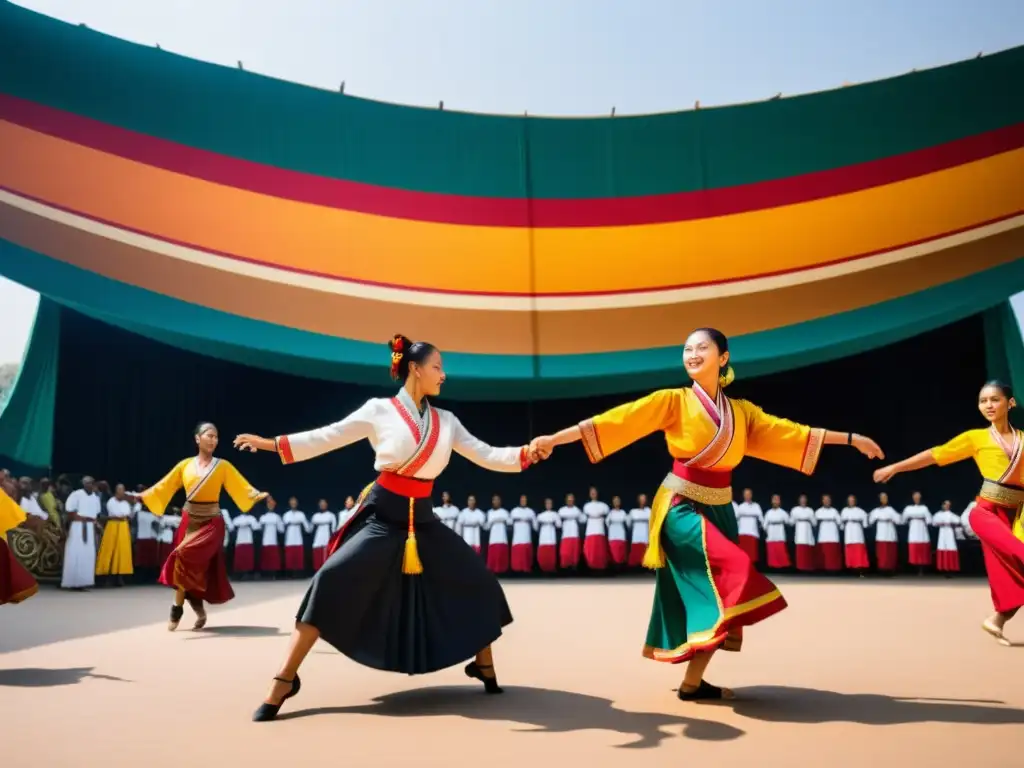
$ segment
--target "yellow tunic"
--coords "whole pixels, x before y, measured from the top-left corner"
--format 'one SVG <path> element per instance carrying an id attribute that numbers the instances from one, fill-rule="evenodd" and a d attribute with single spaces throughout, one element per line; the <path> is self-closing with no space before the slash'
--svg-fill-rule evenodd
<path id="1" fill-rule="evenodd" d="M 657 391 L 636 401 L 619 406 L 580 424 L 584 446 L 591 461 L 596 462 L 657 431 L 664 433 L 668 452 L 675 459 L 686 461 L 695 457 L 717 438 L 722 447 L 720 457 L 709 465 L 700 467 L 705 470 L 727 472 L 737 467 L 746 455 L 812 475 L 825 440 L 823 431 L 770 415 L 749 401 L 724 399 L 732 413 L 732 435 L 722 434 L 691 387 Z M 661 568 L 665 563 L 659 540 L 661 525 L 667 512 L 671 495 L 663 487 L 652 506 L 650 542 L 645 564 Z"/>
<path id="2" fill-rule="evenodd" d="M 7 532 L 23 523 L 26 519 L 26 514 L 22 508 L 12 499 L 0 489 L 0 537 L 6 542 Z"/>
<path id="3" fill-rule="evenodd" d="M 142 493 L 142 500 L 153 515 L 162 516 L 176 492 L 184 488 L 189 501 L 200 503 L 219 503 L 222 488 L 227 492 L 241 512 L 247 512 L 260 500 L 268 496 L 254 488 L 229 461 L 217 459 L 212 467 L 203 472 L 198 471 L 197 460 L 193 457 L 181 460 L 163 479 Z"/>
<path id="4" fill-rule="evenodd" d="M 973 458 L 983 478 L 987 480 L 1024 487 L 1024 461 L 1019 462 L 1019 468 L 1013 477 L 1002 478 L 1010 466 L 1010 459 L 995 439 L 990 429 L 977 429 L 964 432 L 943 445 L 932 448 L 931 453 L 937 465 L 944 466 L 967 459 Z M 1024 516 L 1018 514 L 1014 527 L 1014 533 L 1018 539 L 1024 541 Z M 1024 441 L 1024 433 L 1017 429 L 1019 439 Z"/>

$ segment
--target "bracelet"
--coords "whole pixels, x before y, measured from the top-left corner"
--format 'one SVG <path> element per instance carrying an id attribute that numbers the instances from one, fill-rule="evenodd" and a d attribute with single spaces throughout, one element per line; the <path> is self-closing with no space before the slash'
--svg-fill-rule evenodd
<path id="1" fill-rule="evenodd" d="M 848 432 L 847 445 L 851 445 L 852 447 L 853 434 L 852 432 Z"/>

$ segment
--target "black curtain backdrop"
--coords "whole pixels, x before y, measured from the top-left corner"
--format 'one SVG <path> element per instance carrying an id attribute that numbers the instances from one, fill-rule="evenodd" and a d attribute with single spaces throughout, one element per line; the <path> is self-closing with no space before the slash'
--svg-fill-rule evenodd
<path id="1" fill-rule="evenodd" d="M 341 418 L 369 397 L 394 393 L 387 378 L 388 352 L 381 344 L 381 386 L 375 389 L 341 385 L 250 368 L 168 347 L 65 310 L 62 323 L 53 472 L 88 473 L 111 482 L 154 484 L 179 460 L 194 453 L 192 429 L 199 420 L 214 420 L 223 436 L 219 455 L 232 461 L 252 483 L 283 501 L 295 494 L 306 511 L 324 496 L 335 508 L 373 479 L 372 450 L 365 442 L 303 464 L 284 467 L 273 454 L 241 454 L 229 444 L 236 432 L 252 432 L 268 436 L 316 427 Z M 854 430 L 874 437 L 894 461 L 984 424 L 975 406 L 977 392 L 985 377 L 983 326 L 979 315 L 898 344 L 838 361 L 753 380 L 744 380 L 741 361 L 729 395 L 750 399 L 770 413 L 837 430 Z M 487 508 L 491 494 L 499 493 L 509 509 L 523 492 L 538 509 L 547 495 L 559 502 L 568 491 L 584 498 L 590 485 L 597 485 L 604 500 L 620 494 L 628 508 L 638 493 L 653 494 L 670 464 L 661 436 L 655 434 L 597 466 L 589 465 L 579 444 L 559 449 L 552 459 L 520 476 L 486 472 L 455 456 L 436 488 L 450 491 L 461 506 L 470 492 Z M 870 478 L 874 465 L 849 447 L 829 446 L 812 478 L 748 458 L 735 474 L 734 488 L 751 487 L 764 507 L 772 493 L 780 493 L 787 508 L 804 492 L 817 507 L 822 493 L 831 493 L 838 509 L 853 492 L 866 510 L 875 506 L 879 489 Z M 632 395 L 527 403 L 437 403 L 454 410 L 470 431 L 494 445 L 525 443 L 533 434 L 553 431 L 644 393 Z M 914 490 L 921 490 L 933 511 L 946 498 L 960 512 L 981 483 L 972 462 L 942 469 L 934 468 L 897 478 L 888 488 L 893 506 L 900 510 Z"/>

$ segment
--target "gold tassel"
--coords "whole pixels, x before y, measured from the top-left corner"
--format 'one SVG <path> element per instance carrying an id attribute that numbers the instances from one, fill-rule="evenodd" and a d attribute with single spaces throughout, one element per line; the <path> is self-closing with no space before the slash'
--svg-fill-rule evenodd
<path id="1" fill-rule="evenodd" d="M 405 546 L 402 568 L 403 574 L 415 575 L 422 574 L 423 568 L 419 555 L 415 533 L 414 520 L 414 506 L 415 500 L 409 497 L 409 511 L 408 534 Z"/>
<path id="2" fill-rule="evenodd" d="M 650 569 L 659 569 L 666 566 L 666 559 L 660 541 L 663 524 L 670 508 L 673 492 L 664 486 L 660 486 L 652 502 L 649 532 L 649 543 L 642 561 L 643 567 Z"/>

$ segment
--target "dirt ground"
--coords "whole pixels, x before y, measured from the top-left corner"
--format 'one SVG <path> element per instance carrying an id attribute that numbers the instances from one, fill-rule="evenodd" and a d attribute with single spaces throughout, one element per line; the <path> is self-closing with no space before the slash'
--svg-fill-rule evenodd
<path id="1" fill-rule="evenodd" d="M 728 704 L 683 704 L 673 694 L 683 669 L 644 660 L 640 655 L 652 592 L 650 580 L 511 581 L 506 588 L 517 620 L 494 648 L 504 695 L 488 697 L 457 668 L 417 679 L 366 670 L 319 643 L 302 669 L 303 689 L 274 723 L 254 724 L 249 720 L 277 667 L 304 582 L 239 583 L 237 600 L 212 612 L 207 631 L 168 633 L 164 627 L 169 591 L 152 586 L 69 594 L 48 588 L 23 605 L 0 607 L 0 764 L 6 767 L 233 766 L 258 767 L 321 763 L 351 766 L 537 766 L 697 766 L 746 762 L 760 766 L 980 766 L 1004 768 L 1024 766 L 1024 647 L 1002 648 L 978 628 L 990 606 L 984 581 L 904 578 L 895 581 L 779 579 L 790 609 L 747 631 L 744 652 L 717 656 L 707 678 L 736 689 L 739 699 Z M 1024 642 L 1024 618 L 1010 632 Z"/>

